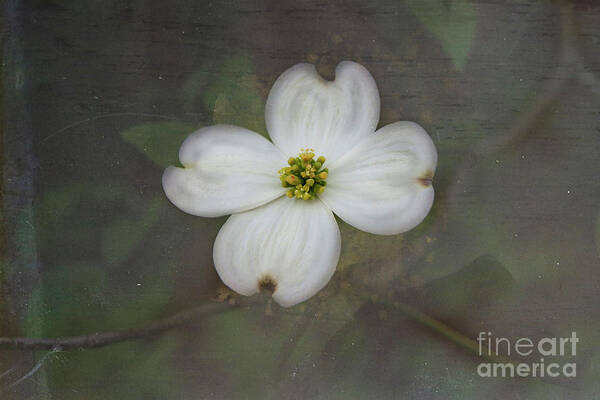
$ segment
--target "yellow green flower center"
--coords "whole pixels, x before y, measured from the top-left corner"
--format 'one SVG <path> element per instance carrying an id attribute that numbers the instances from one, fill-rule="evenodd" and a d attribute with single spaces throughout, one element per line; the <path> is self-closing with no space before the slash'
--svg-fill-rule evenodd
<path id="1" fill-rule="evenodd" d="M 289 157 L 288 162 L 289 166 L 284 167 L 279 170 L 281 185 L 289 189 L 286 193 L 287 197 L 305 200 L 311 200 L 324 191 L 326 186 L 326 180 L 328 176 L 328 169 L 323 167 L 326 157 L 320 156 L 315 160 L 315 154 L 313 149 L 301 149 L 300 154 L 296 157 Z"/>

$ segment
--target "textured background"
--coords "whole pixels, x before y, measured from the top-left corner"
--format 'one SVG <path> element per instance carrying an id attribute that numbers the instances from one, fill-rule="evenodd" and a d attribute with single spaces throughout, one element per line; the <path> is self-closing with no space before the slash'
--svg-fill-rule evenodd
<path id="1" fill-rule="evenodd" d="M 330 80 L 337 62 L 348 59 L 363 63 L 375 78 L 382 96 L 380 126 L 399 120 L 417 121 L 431 134 L 439 153 L 435 205 L 425 222 L 407 234 L 384 238 L 362 233 L 340 221 L 343 247 L 338 272 L 322 294 L 292 309 L 282 309 L 265 299 L 227 313 L 209 316 L 165 334 L 97 349 L 53 353 L 0 349 L 0 397 L 11 399 L 263 399 L 267 398 L 374 399 L 591 399 L 600 397 L 600 221 L 598 199 L 600 195 L 600 6 L 591 1 L 318 1 L 4 1 L 2 32 L 2 226 L 0 262 L 0 336 L 54 337 L 141 326 L 178 311 L 211 301 L 220 287 L 210 256 L 213 241 L 225 218 L 203 219 L 183 214 L 165 199 L 160 182 L 163 167 L 175 162 L 179 143 L 194 128 L 226 121 L 264 133 L 264 103 L 270 87 L 279 74 L 294 63 L 310 61 Z M 568 336 L 575 330 L 580 340 L 577 356 L 558 360 L 577 362 L 577 379 L 482 379 L 475 371 L 482 358 L 457 342 L 445 327 L 459 331 L 462 338 L 474 340 L 481 330 L 512 339 Z M 445 324 L 432 328 L 423 315 Z"/>

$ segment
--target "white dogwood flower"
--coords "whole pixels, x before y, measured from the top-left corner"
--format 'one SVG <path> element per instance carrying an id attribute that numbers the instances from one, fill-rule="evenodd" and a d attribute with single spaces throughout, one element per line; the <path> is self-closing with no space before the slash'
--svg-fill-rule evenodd
<path id="1" fill-rule="evenodd" d="M 205 127 L 191 134 L 180 147 L 179 158 L 184 168 L 167 167 L 162 180 L 165 193 L 172 203 L 185 212 L 202 217 L 216 217 L 232 214 L 219 231 L 213 250 L 215 267 L 222 281 L 233 290 L 243 295 L 252 295 L 264 288 L 272 289 L 274 300 L 286 308 L 308 299 L 325 286 L 335 271 L 340 254 L 341 236 L 334 214 L 352 226 L 372 234 L 391 235 L 410 230 L 423 220 L 432 206 L 434 193 L 431 183 L 437 160 L 436 148 L 428 135 L 417 123 L 395 122 L 376 130 L 380 109 L 379 93 L 374 79 L 361 64 L 346 61 L 337 65 L 335 81 L 325 81 L 311 64 L 298 64 L 285 71 L 277 80 L 269 94 L 266 106 L 266 124 L 272 143 L 259 134 L 240 127 L 225 125 Z"/>

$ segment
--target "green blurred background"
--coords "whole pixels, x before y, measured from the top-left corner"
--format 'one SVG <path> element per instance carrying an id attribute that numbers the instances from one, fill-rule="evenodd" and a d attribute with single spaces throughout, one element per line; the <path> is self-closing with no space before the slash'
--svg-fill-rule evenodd
<path id="1" fill-rule="evenodd" d="M 364 64 L 374 77 L 381 93 L 381 126 L 399 120 L 414 120 L 426 128 L 437 146 L 440 160 L 434 182 L 437 200 L 423 224 L 407 234 L 381 237 L 360 232 L 340 221 L 342 252 L 336 276 L 317 297 L 290 309 L 282 309 L 262 296 L 246 306 L 206 317 L 164 334 L 101 348 L 53 353 L 0 349 L 0 399 L 507 399 L 591 399 L 600 398 L 600 204 L 600 6 L 593 2 L 425 0 L 395 1 L 154 1 L 150 0 L 24 1 L 4 0 L 2 32 L 2 224 L 0 270 L 0 336 L 56 337 L 136 327 L 185 309 L 208 303 L 219 293 L 220 284 L 212 263 L 212 243 L 226 218 L 206 219 L 185 215 L 169 203 L 160 187 L 163 167 L 177 162 L 177 149 L 187 134 L 198 127 L 219 123 L 238 124 L 266 135 L 263 106 L 270 87 L 281 72 L 297 62 L 312 62 L 330 80 L 337 62 L 348 59 Z M 577 378 L 480 378 L 475 368 L 484 359 L 460 343 L 446 328 L 460 333 L 462 340 L 475 340 L 480 330 L 511 339 L 568 336 L 575 330 L 580 340 L 576 357 L 561 357 L 560 362 L 577 362 Z"/>

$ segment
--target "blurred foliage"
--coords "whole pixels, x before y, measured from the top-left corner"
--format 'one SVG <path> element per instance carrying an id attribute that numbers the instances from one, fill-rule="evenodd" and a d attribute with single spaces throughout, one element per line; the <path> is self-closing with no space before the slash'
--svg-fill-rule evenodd
<path id="1" fill-rule="evenodd" d="M 111 223 L 103 232 L 103 251 L 105 260 L 110 264 L 118 263 L 126 259 L 131 252 L 141 244 L 147 231 L 158 219 L 160 207 L 164 206 L 164 199 L 160 197 L 149 203 L 142 204 L 141 211 L 141 215 L 137 216 L 128 215 Z"/>
<path id="2" fill-rule="evenodd" d="M 146 247 L 157 237 L 147 238 L 150 231 L 155 230 L 167 201 L 162 195 L 150 200 L 129 186 L 123 186 L 113 181 L 99 186 L 92 186 L 82 182 L 63 186 L 49 191 L 35 204 L 34 211 L 37 228 L 36 232 L 38 249 L 43 254 L 56 253 L 51 262 L 47 263 L 40 281 L 34 286 L 23 331 L 32 336 L 55 336 L 130 326 L 148 321 L 168 304 L 173 295 L 173 285 L 176 278 L 168 269 L 160 268 L 160 273 L 152 272 L 157 267 L 151 264 L 139 265 L 149 256 L 155 261 L 164 256 L 156 246 Z M 177 258 L 171 258 L 165 265 L 177 264 Z M 135 252 L 142 252 L 134 257 Z"/>
<path id="3" fill-rule="evenodd" d="M 173 398 L 173 394 L 178 392 L 177 386 L 181 380 L 181 372 L 177 372 L 177 364 L 173 357 L 180 347 L 181 337 L 175 332 L 167 332 L 159 337 L 152 339 L 123 343 L 99 350 L 83 351 L 73 351 L 57 354 L 58 360 L 49 363 L 49 374 L 48 379 L 57 382 L 63 382 L 69 386 L 69 390 L 60 393 L 60 399 L 81 399 L 82 395 L 88 400 L 104 400 L 109 398 L 130 399 L 160 399 Z M 108 377 L 106 381 L 99 380 L 94 377 Z"/>
<path id="4" fill-rule="evenodd" d="M 408 4 L 410 8 L 424 25 L 436 38 L 440 43 L 445 52 L 450 56 L 454 64 L 459 71 L 464 68 L 471 46 L 477 22 L 476 14 L 470 0 L 449 1 L 445 0 L 409 0 Z"/>
<path id="5" fill-rule="evenodd" d="M 31 297 L 30 313 L 27 317 L 24 332 L 30 336 L 51 336 L 67 335 L 73 332 L 83 332 L 104 329 L 106 314 L 103 310 L 103 300 L 106 295 L 106 276 L 105 271 L 102 267 L 83 264 L 75 264 L 70 266 L 60 268 L 44 275 L 44 279 L 35 287 Z M 44 314 L 44 318 L 39 317 Z"/>
<path id="6" fill-rule="evenodd" d="M 400 298 L 409 303 L 416 304 L 426 312 L 430 312 L 437 317 L 446 318 L 455 317 L 459 318 L 474 312 L 473 308 L 485 308 L 500 300 L 514 288 L 515 281 L 508 270 L 502 264 L 492 257 L 486 255 L 478 257 L 471 263 L 453 273 L 426 283 L 421 286 L 408 289 L 400 294 Z"/>
<path id="7" fill-rule="evenodd" d="M 136 149 L 145 155 L 159 166 L 164 168 L 170 165 L 180 165 L 178 157 L 179 149 L 181 145 L 187 136 L 195 130 L 192 125 L 179 122 L 167 122 L 145 123 L 131 127 L 121 132 L 121 136 L 123 140 L 135 146 Z"/>
<path id="8" fill-rule="evenodd" d="M 212 124 L 224 124 L 237 125 L 267 136 L 265 121 L 266 88 L 261 85 L 257 78 L 255 67 L 250 57 L 245 54 L 237 54 L 225 59 L 214 71 L 207 65 L 189 78 L 185 86 L 185 91 L 188 102 L 194 104 L 197 97 L 201 95 L 202 105 L 212 115 Z"/>
<path id="9" fill-rule="evenodd" d="M 423 224 L 407 234 L 385 237 L 366 234 L 340 221 L 342 252 L 336 275 L 319 295 L 291 309 L 282 309 L 265 298 L 248 307 L 206 317 L 195 324 L 155 337 L 98 349 L 60 353 L 44 366 L 50 392 L 59 399 L 272 398 L 436 398 L 453 399 L 521 396 L 544 399 L 576 397 L 570 388 L 544 382 L 480 380 L 474 371 L 480 359 L 400 310 L 405 303 L 473 338 L 476 330 L 491 329 L 498 335 L 533 336 L 576 329 L 582 336 L 581 387 L 597 393 L 598 325 L 593 323 L 596 279 L 589 247 L 600 249 L 600 218 L 597 214 L 597 191 L 586 173 L 596 165 L 590 154 L 598 142 L 577 133 L 595 123 L 579 99 L 574 109 L 560 108 L 571 101 L 567 88 L 535 129 L 544 133 L 504 150 L 490 145 L 486 153 L 472 150 L 487 137 L 510 135 L 517 111 L 527 112 L 553 67 L 544 54 L 555 60 L 557 40 L 528 41 L 545 18 L 553 28 L 542 33 L 546 39 L 560 36 L 550 3 L 519 3 L 519 10 L 464 1 L 411 0 L 383 14 L 375 4 L 349 3 L 359 8 L 342 25 L 326 24 L 326 13 L 281 7 L 295 17 L 275 24 L 277 13 L 259 12 L 270 39 L 276 31 L 282 35 L 267 42 L 251 35 L 258 29 L 248 11 L 198 1 L 187 22 L 186 35 L 202 32 L 188 43 L 179 24 L 170 32 L 165 22 L 165 48 L 155 50 L 156 39 L 98 41 L 98 46 L 124 43 L 116 61 L 130 54 L 151 59 L 153 52 L 135 53 L 142 42 L 162 57 L 165 50 L 177 56 L 176 63 L 148 69 L 150 77 L 132 82 L 130 74 L 113 73 L 100 89 L 116 87 L 135 92 L 144 87 L 139 110 L 146 111 L 156 104 L 179 118 L 192 113 L 196 123 L 171 122 L 143 123 L 100 119 L 64 132 L 64 115 L 44 114 L 61 134 L 39 146 L 38 190 L 32 206 L 19 211 L 15 241 L 22 265 L 38 269 L 21 328 L 29 336 L 71 335 L 137 326 L 209 300 L 218 284 L 211 257 L 212 241 L 225 219 L 191 218 L 168 204 L 159 182 L 162 167 L 178 164 L 178 148 L 195 126 L 223 123 L 240 125 L 265 135 L 264 109 L 269 82 L 306 53 L 311 61 L 333 66 L 340 59 L 355 59 L 370 65 L 382 92 L 382 114 L 389 122 L 410 117 L 424 124 L 433 137 L 440 155 L 434 208 Z M 57 111 L 99 114 L 113 103 L 79 104 L 89 96 L 89 71 L 81 67 L 82 75 L 65 78 L 86 82 L 84 91 L 57 98 Z M 60 26 L 64 49 L 87 48 L 80 18 L 70 18 Z M 115 12 L 137 21 L 183 17 L 176 7 L 166 7 L 152 16 L 137 15 L 146 5 Z M 123 22 L 101 6 L 105 23 L 115 20 L 120 25 L 89 33 L 118 35 Z M 49 76 L 39 93 L 59 91 L 44 60 L 43 74 Z M 157 95 L 152 98 L 158 69 L 171 71 Z M 555 193 L 579 185 L 580 195 L 566 200 Z M 61 12 L 49 7 L 32 12 L 32 21 L 43 21 L 39 14 Z M 497 26 L 475 32 L 478 25 L 492 22 L 509 26 L 502 33 Z M 74 3 L 75 11 L 85 17 L 93 4 Z M 143 154 L 158 167 L 149 169 L 136 154 Z M 68 57 L 60 67 L 78 75 Z M 475 40 L 487 44 L 472 55 Z M 384 18 L 408 12 L 401 20 Z M 498 63 L 519 69 L 492 68 Z M 463 75 L 468 60 L 475 66 Z M 440 48 L 450 57 L 440 61 Z M 22 385 L 40 385 L 34 378 Z M 119 158 L 103 150 L 114 148 Z M 557 264 L 558 254 L 569 260 Z M 201 36 L 210 29 L 216 36 Z"/>
<path id="10" fill-rule="evenodd" d="M 87 258 L 86 256 L 100 253 L 107 264 L 116 264 L 126 260 L 127 256 L 141 244 L 145 234 L 156 222 L 162 207 L 167 202 L 162 195 L 149 199 L 127 186 L 123 186 L 116 182 L 108 182 L 100 186 L 89 186 L 84 183 L 74 183 L 47 192 L 35 206 L 36 223 L 43 229 L 38 230 L 38 242 L 46 248 L 58 248 L 69 242 L 78 244 L 77 248 L 68 248 L 62 253 L 63 257 Z M 110 221 L 98 226 L 97 212 L 111 215 Z M 80 222 L 79 229 L 73 229 L 74 222 Z"/>

